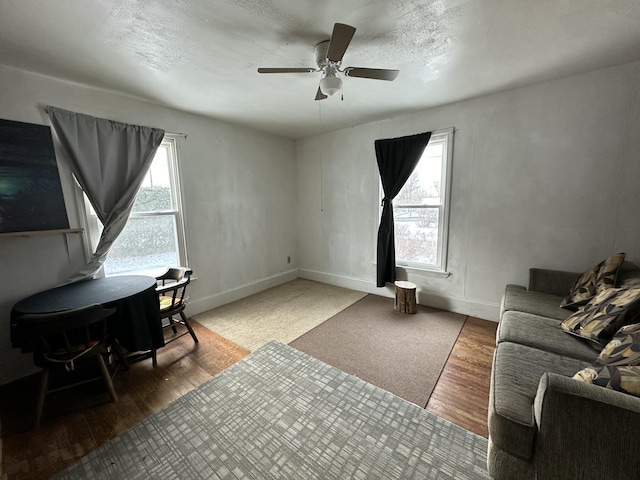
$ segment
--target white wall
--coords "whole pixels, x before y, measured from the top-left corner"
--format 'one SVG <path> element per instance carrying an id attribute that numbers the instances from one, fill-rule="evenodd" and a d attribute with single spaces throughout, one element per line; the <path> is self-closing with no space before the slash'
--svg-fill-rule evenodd
<path id="1" fill-rule="evenodd" d="M 379 182 L 373 141 L 450 127 L 455 127 L 448 263 L 449 278 L 408 273 L 408 279 L 418 284 L 419 302 L 497 321 L 499 301 L 506 283 L 526 284 L 530 266 L 582 271 L 615 252 L 625 251 L 628 259 L 640 264 L 640 196 L 637 189 L 640 178 L 640 62 L 527 87 L 297 141 L 298 187 L 299 268 L 302 276 L 390 296 L 390 288 L 375 288 L 375 238 L 380 212 Z"/>
<path id="2" fill-rule="evenodd" d="M 502 93 L 301 140 L 293 141 L 146 103 L 109 92 L 92 89 L 0 66 L 0 118 L 48 124 L 43 108 L 47 104 L 84 113 L 189 134 L 179 144 L 182 160 L 183 187 L 190 264 L 198 275 L 190 294 L 189 314 L 195 314 L 296 277 L 301 276 L 390 296 L 390 290 L 375 288 L 375 240 L 379 215 L 379 184 L 373 141 L 448 127 L 455 127 L 449 259 L 450 278 L 408 274 L 408 278 L 419 285 L 419 302 L 496 320 L 500 296 L 506 283 L 526 284 L 528 269 L 533 266 L 581 271 L 616 251 L 625 251 L 629 259 L 640 264 L 637 184 L 640 177 L 640 62 Z M 9 315 L 12 304 L 25 296 L 61 283 L 84 262 L 82 236 L 51 235 L 0 239 L 0 385 L 34 371 L 30 356 L 11 348 L 9 340 Z M 79 226 L 69 169 L 58 156 L 71 227 Z"/>
<path id="3" fill-rule="evenodd" d="M 191 288 L 188 314 L 195 314 L 297 276 L 295 160 L 293 141 L 221 122 L 180 112 L 112 93 L 89 88 L 0 66 L 0 118 L 49 125 L 43 106 L 49 105 L 125 122 L 164 128 L 167 132 L 186 133 L 189 137 L 179 140 L 189 261 L 197 277 Z M 82 235 L 73 234 L 69 236 L 69 256 L 63 235 L 0 238 L 0 385 L 36 370 L 30 356 L 11 348 L 9 337 L 9 318 L 12 305 L 23 297 L 63 282 L 85 262 Z M 58 160 L 71 227 L 79 227 L 79 222 L 70 173 L 60 153 Z M 287 265 L 287 256 L 292 256 L 292 263 Z"/>

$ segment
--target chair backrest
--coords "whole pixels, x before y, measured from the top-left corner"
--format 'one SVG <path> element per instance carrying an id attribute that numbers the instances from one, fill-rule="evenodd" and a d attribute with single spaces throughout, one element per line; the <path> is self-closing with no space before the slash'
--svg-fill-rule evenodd
<path id="1" fill-rule="evenodd" d="M 84 349 L 85 350 L 107 338 L 107 319 L 116 312 L 116 307 L 106 308 L 98 304 L 70 310 L 44 314 L 28 314 L 20 316 L 17 320 L 17 324 L 24 334 L 30 348 L 37 354 L 43 354 L 51 356 L 61 356 L 73 354 Z"/>
<path id="2" fill-rule="evenodd" d="M 190 281 L 190 277 L 193 273 L 192 269 L 185 267 L 171 267 L 163 274 L 156 278 L 158 285 L 156 289 L 159 296 L 161 317 L 166 317 L 181 312 L 186 307 L 186 288 Z"/>

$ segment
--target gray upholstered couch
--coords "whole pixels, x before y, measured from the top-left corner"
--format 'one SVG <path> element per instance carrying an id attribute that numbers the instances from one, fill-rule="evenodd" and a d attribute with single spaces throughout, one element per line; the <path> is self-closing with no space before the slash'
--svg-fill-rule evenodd
<path id="1" fill-rule="evenodd" d="M 489 406 L 489 436 L 488 471 L 496 479 L 623 479 L 640 478 L 640 398 L 578 381 L 571 378 L 576 372 L 589 365 L 598 357 L 598 351 L 582 341 L 564 332 L 559 326 L 572 312 L 558 306 L 580 274 L 531 268 L 529 288 L 508 284 L 503 298 L 492 372 Z M 617 286 L 640 286 L 640 272 L 635 265 L 625 262 L 618 276 Z"/>

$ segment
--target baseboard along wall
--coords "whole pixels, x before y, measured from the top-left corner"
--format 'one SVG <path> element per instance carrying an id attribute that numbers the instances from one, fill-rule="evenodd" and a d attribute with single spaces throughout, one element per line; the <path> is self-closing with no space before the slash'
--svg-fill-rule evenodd
<path id="1" fill-rule="evenodd" d="M 462 314 L 496 322 L 498 322 L 500 309 L 499 304 L 490 304 L 466 299 L 434 295 L 423 292 L 418 288 L 416 298 L 418 304 L 456 313 Z M 385 287 L 377 287 L 373 281 L 367 281 L 359 279 L 306 269 L 299 269 L 299 277 L 307 279 L 382 296 L 393 298 L 395 297 L 394 287 L 388 283 Z"/>
<path id="2" fill-rule="evenodd" d="M 187 314 L 195 315 L 249 296 L 296 279 L 301 278 L 386 297 L 393 298 L 395 295 L 393 287 L 388 285 L 379 289 L 374 282 L 338 275 L 306 269 L 293 269 L 276 275 L 272 276 L 229 290 L 208 296 L 204 298 L 191 302 L 187 308 Z M 423 305 L 439 309 L 471 316 L 496 322 L 498 321 L 500 308 L 499 304 L 490 304 L 461 298 L 438 296 L 417 290 L 417 303 Z"/>
<path id="3" fill-rule="evenodd" d="M 188 315 L 195 315 L 249 296 L 265 290 L 299 278 L 299 269 L 293 269 L 282 273 L 272 276 L 229 290 L 211 295 L 194 301 L 190 301 L 186 311 Z"/>

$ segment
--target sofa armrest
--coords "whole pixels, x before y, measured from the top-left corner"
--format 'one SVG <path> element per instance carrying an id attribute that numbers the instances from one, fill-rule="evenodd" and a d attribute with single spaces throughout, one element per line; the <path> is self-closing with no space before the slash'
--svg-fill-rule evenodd
<path id="1" fill-rule="evenodd" d="M 640 437 L 637 433 L 640 426 L 640 398 L 578 381 L 571 378 L 546 372 L 541 378 L 534 405 L 535 418 L 538 428 L 534 456 L 537 478 L 605 478 L 634 479 L 640 469 Z"/>
<path id="2" fill-rule="evenodd" d="M 564 296 L 568 295 L 571 288 L 581 275 L 580 273 L 534 268 L 529 269 L 529 285 L 528 290 L 543 293 L 559 296 Z"/>

